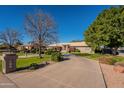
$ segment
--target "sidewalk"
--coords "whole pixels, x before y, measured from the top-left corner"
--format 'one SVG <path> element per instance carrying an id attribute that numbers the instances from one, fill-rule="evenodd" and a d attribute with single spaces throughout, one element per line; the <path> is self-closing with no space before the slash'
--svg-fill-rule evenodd
<path id="1" fill-rule="evenodd" d="M 0 88 L 16 88 L 17 86 L 10 80 L 0 72 Z"/>
<path id="2" fill-rule="evenodd" d="M 124 88 L 124 73 L 120 73 L 116 72 L 113 70 L 113 66 L 112 65 L 102 64 L 101 65 L 102 69 L 107 85 L 108 88 Z"/>

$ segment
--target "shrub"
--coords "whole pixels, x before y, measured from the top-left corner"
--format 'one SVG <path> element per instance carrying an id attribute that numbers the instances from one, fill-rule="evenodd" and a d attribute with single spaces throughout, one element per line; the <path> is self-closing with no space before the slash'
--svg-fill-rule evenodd
<path id="1" fill-rule="evenodd" d="M 30 68 L 30 70 L 34 70 L 39 68 L 39 65 L 36 63 L 32 63 L 30 66 L 29 70 Z"/>
<path id="2" fill-rule="evenodd" d="M 124 61 L 124 57 L 119 56 L 115 56 L 112 58 L 118 62 Z"/>
<path id="3" fill-rule="evenodd" d="M 37 53 L 37 49 L 36 48 L 32 48 L 31 51 L 31 53 Z"/>
<path id="4" fill-rule="evenodd" d="M 47 49 L 45 52 L 46 55 L 50 55 L 54 52 L 56 51 L 53 49 Z"/>
<path id="5" fill-rule="evenodd" d="M 74 53 L 75 52 L 80 52 L 80 50 L 79 49 L 75 49 Z"/>
<path id="6" fill-rule="evenodd" d="M 113 59 L 111 59 L 111 62 L 110 60 L 109 65 L 114 65 L 117 61 Z"/>
<path id="7" fill-rule="evenodd" d="M 51 56 L 51 60 L 57 62 L 61 61 L 63 58 L 62 59 L 62 54 L 59 52 L 53 52 Z"/>
<path id="8" fill-rule="evenodd" d="M 81 53 L 81 56 L 90 56 L 92 54 L 85 53 Z"/>

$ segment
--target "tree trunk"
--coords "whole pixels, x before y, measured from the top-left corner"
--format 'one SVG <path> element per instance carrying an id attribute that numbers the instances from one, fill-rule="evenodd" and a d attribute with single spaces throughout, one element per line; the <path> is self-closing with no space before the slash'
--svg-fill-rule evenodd
<path id="1" fill-rule="evenodd" d="M 42 49 L 40 44 L 39 49 L 39 57 L 42 58 Z"/>
<path id="2" fill-rule="evenodd" d="M 41 35 L 40 33 L 38 38 L 39 40 L 39 57 L 42 58 L 42 42 Z"/>
<path id="3" fill-rule="evenodd" d="M 13 46 L 9 45 L 9 53 L 12 53 L 12 47 Z"/>

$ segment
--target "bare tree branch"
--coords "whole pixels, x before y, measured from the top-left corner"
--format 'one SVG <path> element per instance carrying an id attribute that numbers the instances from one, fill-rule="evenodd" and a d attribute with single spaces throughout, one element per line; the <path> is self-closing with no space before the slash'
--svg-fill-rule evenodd
<path id="1" fill-rule="evenodd" d="M 25 20 L 25 29 L 31 37 L 32 37 L 35 42 L 37 42 L 37 43 L 39 47 L 39 54 L 40 58 L 41 56 L 42 47 L 48 44 L 55 42 L 57 42 L 58 38 L 57 40 L 57 33 L 55 28 L 56 28 L 55 22 L 54 21 L 50 15 L 42 12 L 43 11 L 37 11 L 37 13 L 35 14 L 30 14 L 26 15 Z"/>
<path id="2" fill-rule="evenodd" d="M 4 44 L 9 47 L 10 51 L 13 46 L 14 48 L 14 45 L 20 41 L 21 41 L 22 38 L 20 33 L 17 31 L 13 29 L 7 28 L 9 29 L 7 29 L 3 32 L 0 33 L 0 43 Z"/>

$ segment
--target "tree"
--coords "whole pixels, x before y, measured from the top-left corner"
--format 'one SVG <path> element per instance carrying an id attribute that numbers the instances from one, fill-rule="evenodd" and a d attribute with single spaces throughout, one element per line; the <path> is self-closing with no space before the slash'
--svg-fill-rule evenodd
<path id="1" fill-rule="evenodd" d="M 26 15 L 25 20 L 25 28 L 28 33 L 33 39 L 33 41 L 34 41 L 38 44 L 39 50 L 39 55 L 40 59 L 42 57 L 41 55 L 43 50 L 42 48 L 48 44 L 52 43 L 57 42 L 57 33 L 55 29 L 56 28 L 55 23 L 52 18 L 51 16 L 46 13 L 39 11 L 34 14 L 30 14 Z"/>
<path id="2" fill-rule="evenodd" d="M 113 48 L 116 49 L 119 47 L 123 46 L 124 44 L 124 7 L 112 7 L 103 11 L 98 15 L 96 19 L 88 28 L 85 32 L 84 34 L 85 36 L 85 40 L 88 45 L 92 47 L 93 50 L 99 50 L 101 46 L 105 46 L 110 48 L 113 49 Z"/>
<path id="3" fill-rule="evenodd" d="M 13 50 L 11 49 L 15 46 L 13 45 L 16 45 L 19 41 L 20 43 L 22 38 L 21 35 L 17 30 L 8 28 L 9 29 L 7 29 L 4 31 L 0 33 L 0 43 L 1 43 L 8 47 L 11 52 Z"/>
<path id="4" fill-rule="evenodd" d="M 23 45 L 23 42 L 19 40 L 14 44 L 14 46 L 16 49 L 21 45 Z"/>

